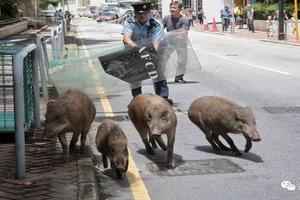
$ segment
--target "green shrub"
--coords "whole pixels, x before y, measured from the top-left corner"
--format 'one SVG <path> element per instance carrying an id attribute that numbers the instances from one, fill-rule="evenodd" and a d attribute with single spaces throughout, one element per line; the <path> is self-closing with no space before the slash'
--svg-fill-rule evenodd
<path id="1" fill-rule="evenodd" d="M 254 19 L 262 20 L 266 20 L 268 15 L 273 16 L 274 16 L 276 12 L 277 9 L 278 11 L 278 3 L 274 4 L 256 3 L 252 5 L 255 11 L 254 15 Z M 284 8 L 288 17 L 290 18 L 294 12 L 294 4 L 288 3 L 287 5 L 286 3 Z M 298 6 L 298 13 L 300 8 L 300 3 Z M 246 8 L 244 8 L 245 10 L 244 12 L 246 13 Z"/>

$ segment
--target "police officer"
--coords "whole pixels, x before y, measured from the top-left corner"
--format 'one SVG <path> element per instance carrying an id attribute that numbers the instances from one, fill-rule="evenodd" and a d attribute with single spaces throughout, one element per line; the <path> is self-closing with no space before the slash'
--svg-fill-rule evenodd
<path id="1" fill-rule="evenodd" d="M 123 42 L 130 47 L 134 47 L 145 44 L 150 40 L 156 50 L 159 50 L 159 47 L 164 38 L 164 30 L 163 25 L 158 22 L 152 15 L 151 10 L 151 3 L 138 2 L 133 4 L 132 5 L 134 9 L 134 14 L 135 14 L 134 18 L 128 18 L 124 23 L 123 32 L 122 30 L 123 36 Z M 173 103 L 171 99 L 168 99 L 169 91 L 166 80 L 167 79 L 163 78 L 158 80 L 153 83 L 154 85 L 155 93 L 160 96 L 164 98 L 172 105 Z M 135 96 L 142 93 L 141 83 L 132 84 L 132 95 Z M 158 76 L 163 77 L 161 74 Z"/>

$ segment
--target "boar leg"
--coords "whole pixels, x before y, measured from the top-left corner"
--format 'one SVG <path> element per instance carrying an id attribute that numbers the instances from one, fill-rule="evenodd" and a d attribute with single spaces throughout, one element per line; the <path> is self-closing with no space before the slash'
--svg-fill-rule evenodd
<path id="1" fill-rule="evenodd" d="M 233 152 L 234 152 L 236 156 L 238 156 L 242 155 L 242 154 L 235 145 L 232 139 L 225 133 L 226 134 L 222 134 L 222 136 L 227 142 L 230 146 L 232 151 Z"/>
<path id="2" fill-rule="evenodd" d="M 144 127 L 138 127 L 138 129 L 137 129 L 140 135 L 145 146 L 146 150 L 148 154 L 155 154 L 154 150 L 151 146 L 148 139 L 148 129 Z"/>
<path id="3" fill-rule="evenodd" d="M 60 142 L 62 146 L 63 152 L 63 162 L 68 162 L 69 160 L 68 144 L 67 141 L 65 133 L 60 133 L 58 136 Z"/>
<path id="4" fill-rule="evenodd" d="M 87 136 L 89 129 L 88 127 L 88 129 L 83 131 L 82 133 L 81 131 L 81 140 L 80 153 L 84 153 L 85 149 L 86 136 Z"/>
<path id="5" fill-rule="evenodd" d="M 104 168 L 107 168 L 108 166 L 107 156 L 104 154 L 102 154 L 102 160 Z"/>
<path id="6" fill-rule="evenodd" d="M 246 141 L 245 150 L 243 151 L 248 152 L 250 151 L 248 150 L 250 150 L 252 146 L 252 142 L 250 137 L 244 134 L 245 139 L 246 137 Z"/>
<path id="7" fill-rule="evenodd" d="M 218 145 L 221 150 L 226 151 L 230 151 L 231 149 L 226 146 L 220 141 L 218 137 L 220 136 L 216 134 L 213 135 L 214 142 Z"/>
<path id="8" fill-rule="evenodd" d="M 157 145 L 154 138 L 151 136 L 149 136 L 149 139 L 152 146 L 152 148 L 157 148 Z"/>
<path id="9" fill-rule="evenodd" d="M 74 131 L 70 144 L 69 148 L 70 150 L 74 150 L 79 137 L 80 133 L 79 131 Z"/>
<path id="10" fill-rule="evenodd" d="M 207 140 L 211 145 L 213 149 L 216 154 L 220 154 L 221 149 L 220 148 L 220 147 L 215 144 L 212 134 L 208 135 L 206 133 L 206 138 Z"/>
<path id="11" fill-rule="evenodd" d="M 173 168 L 175 168 L 175 160 L 173 158 L 173 150 L 175 139 L 175 130 L 173 131 L 174 130 L 167 132 L 167 140 L 168 138 L 167 147 L 167 163 L 168 167 L 172 169 Z"/>
<path id="12" fill-rule="evenodd" d="M 163 140 L 161 136 L 157 136 L 156 138 L 155 136 L 155 139 L 159 146 L 165 151 L 167 150 L 167 147 Z"/>

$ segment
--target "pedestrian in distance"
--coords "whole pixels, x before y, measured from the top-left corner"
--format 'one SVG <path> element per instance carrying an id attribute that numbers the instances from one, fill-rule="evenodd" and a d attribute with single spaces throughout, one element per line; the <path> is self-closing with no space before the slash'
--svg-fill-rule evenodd
<path id="1" fill-rule="evenodd" d="M 268 19 L 266 21 L 266 25 L 267 37 L 273 37 L 273 31 L 274 19 L 273 21 L 272 16 L 268 16 Z"/>
<path id="2" fill-rule="evenodd" d="M 230 22 L 230 18 L 232 17 L 232 13 L 230 12 L 229 7 L 230 6 L 226 5 L 225 4 L 224 9 L 221 10 L 221 16 L 220 16 L 222 20 L 222 30 L 223 32 L 228 30 Z"/>
<path id="3" fill-rule="evenodd" d="M 162 21 L 162 23 L 164 27 L 167 31 L 166 35 L 170 35 L 172 39 L 168 42 L 174 47 L 172 51 L 176 51 L 177 55 L 177 67 L 175 79 L 175 83 L 186 83 L 186 82 L 183 78 L 184 75 L 186 70 L 187 56 L 187 40 L 184 38 L 187 36 L 189 29 L 190 25 L 189 24 L 189 19 L 181 14 L 182 9 L 183 5 L 178 1 L 174 1 L 169 4 L 169 7 L 170 15 L 165 16 Z"/>
<path id="4" fill-rule="evenodd" d="M 158 52 L 161 43 L 164 39 L 164 30 L 163 25 L 156 20 L 152 15 L 151 10 L 151 3 L 138 2 L 131 5 L 134 7 L 134 14 L 135 14 L 134 18 L 128 18 L 124 23 L 122 34 L 123 34 L 123 40 L 124 44 L 130 47 L 137 47 L 138 45 L 142 45 L 151 40 L 154 47 Z M 162 65 L 158 64 L 158 72 L 158 76 L 161 77 L 158 81 L 154 81 L 154 85 L 155 93 L 160 96 L 164 98 L 172 105 L 173 101 L 170 99 L 168 99 L 169 94 L 169 90 L 166 79 L 163 74 Z M 132 89 L 131 91 L 133 96 L 134 97 L 142 93 L 142 87 L 140 82 L 131 85 Z"/>
<path id="5" fill-rule="evenodd" d="M 201 7 L 199 12 L 198 10 L 197 16 L 200 24 L 202 25 L 203 24 L 203 20 L 204 12 L 202 8 Z"/>
<path id="6" fill-rule="evenodd" d="M 254 21 L 253 23 L 254 15 L 254 9 L 253 9 L 251 4 L 247 4 L 247 24 L 249 32 L 255 33 L 254 32 Z"/>

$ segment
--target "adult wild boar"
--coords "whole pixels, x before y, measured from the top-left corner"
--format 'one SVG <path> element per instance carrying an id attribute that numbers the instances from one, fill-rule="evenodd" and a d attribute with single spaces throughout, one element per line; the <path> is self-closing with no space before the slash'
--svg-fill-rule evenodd
<path id="1" fill-rule="evenodd" d="M 102 154 L 102 159 L 104 167 L 105 169 L 108 165 L 107 160 L 107 156 L 109 159 L 111 164 L 111 168 L 113 168 L 116 172 L 117 177 L 121 179 L 122 177 L 122 172 L 126 172 L 128 168 L 128 158 L 127 139 L 123 131 L 122 130 L 115 121 L 108 119 L 106 119 L 102 121 L 102 122 L 98 127 L 97 134 L 95 140 L 98 151 Z"/>
<path id="2" fill-rule="evenodd" d="M 74 149 L 80 134 L 81 136 L 81 141 L 80 152 L 83 153 L 85 149 L 85 145 L 86 137 L 90 128 L 91 124 L 95 117 L 96 110 L 94 105 L 90 98 L 84 93 L 80 91 L 76 90 L 68 90 L 56 99 L 56 100 L 48 102 L 47 106 L 45 126 L 45 134 L 49 137 L 53 137 L 58 136 L 63 149 L 63 161 L 66 162 L 69 160 L 68 146 L 66 136 L 65 134 L 68 132 L 74 132 L 69 146 L 70 150 Z"/>
<path id="3" fill-rule="evenodd" d="M 167 149 L 167 163 L 169 168 L 175 168 L 175 162 L 173 158 L 173 149 L 174 145 L 177 120 L 175 113 L 169 103 L 163 98 L 157 95 L 144 93 L 137 96 L 132 100 L 128 106 L 128 113 L 129 117 L 140 135 L 148 153 L 154 154 L 153 148 L 157 148 L 156 141 L 165 152 Z M 167 134 L 167 147 L 161 136 L 163 134 Z M 149 139 L 152 145 L 149 144 Z"/>
<path id="4" fill-rule="evenodd" d="M 221 97 L 213 96 L 205 96 L 199 98 L 192 102 L 189 108 L 188 112 L 188 116 L 191 121 L 200 128 L 205 135 L 207 139 L 216 153 L 220 153 L 220 150 L 231 151 L 237 156 L 242 155 L 238 149 L 235 145 L 233 141 L 228 135 L 228 133 L 236 133 L 234 134 L 242 133 L 246 139 L 246 143 L 245 152 L 247 152 L 251 149 L 252 145 L 251 141 L 260 141 L 261 137 L 256 128 L 256 124 L 254 116 L 252 111 L 250 107 L 243 107 L 234 102 Z M 230 148 L 226 147 L 218 138 L 220 134 L 227 142 L 230 146 Z"/>

